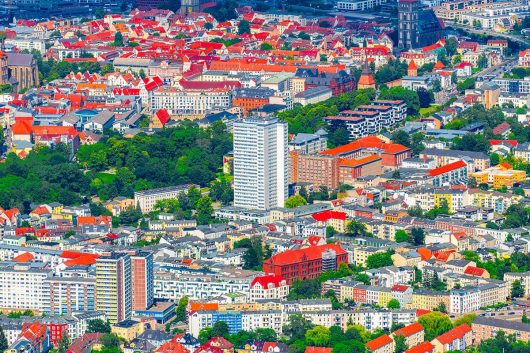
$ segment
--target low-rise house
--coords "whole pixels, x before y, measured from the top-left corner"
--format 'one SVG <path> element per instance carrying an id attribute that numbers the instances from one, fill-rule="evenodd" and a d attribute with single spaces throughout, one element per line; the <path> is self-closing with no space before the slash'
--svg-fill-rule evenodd
<path id="1" fill-rule="evenodd" d="M 431 341 L 435 348 L 435 353 L 443 353 L 456 350 L 459 351 L 463 351 L 467 348 L 472 345 L 472 330 L 470 326 L 466 324 L 462 324 L 441 335 L 437 337 Z"/>

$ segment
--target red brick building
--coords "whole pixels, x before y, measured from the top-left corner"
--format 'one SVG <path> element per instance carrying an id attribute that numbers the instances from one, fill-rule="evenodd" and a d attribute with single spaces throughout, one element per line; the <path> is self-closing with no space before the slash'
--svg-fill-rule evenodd
<path id="1" fill-rule="evenodd" d="M 279 253 L 264 261 L 263 268 L 265 273 L 279 275 L 286 279 L 289 284 L 298 279 L 302 280 L 310 278 L 316 278 L 324 271 L 337 269 L 341 263 L 348 263 L 348 256 L 346 251 L 337 244 L 325 244 L 299 249 L 289 250 Z"/>
<path id="2" fill-rule="evenodd" d="M 342 158 L 360 158 L 369 154 L 375 154 L 381 157 L 381 162 L 383 166 L 389 166 L 393 167 L 401 165 L 403 159 L 411 157 L 412 153 L 411 149 L 405 146 L 391 142 L 387 143 L 375 136 L 367 136 L 356 140 L 348 144 L 341 146 L 322 152 L 323 155 L 331 155 L 338 156 Z"/>

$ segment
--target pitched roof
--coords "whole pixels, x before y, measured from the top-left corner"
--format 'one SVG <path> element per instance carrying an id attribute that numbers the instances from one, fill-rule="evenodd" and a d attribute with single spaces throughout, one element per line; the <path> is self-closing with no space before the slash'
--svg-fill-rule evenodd
<path id="1" fill-rule="evenodd" d="M 474 276 L 481 276 L 484 274 L 486 270 L 484 268 L 480 268 L 472 266 L 469 266 L 465 269 L 464 274 Z"/>
<path id="2" fill-rule="evenodd" d="M 408 337 L 424 330 L 423 326 L 417 322 L 414 323 L 397 330 L 393 332 L 394 336 L 399 335 L 406 337 Z"/>
<path id="3" fill-rule="evenodd" d="M 471 326 L 470 328 L 468 324 L 463 324 L 459 326 L 458 326 L 447 332 L 435 338 L 437 340 L 441 343 L 444 344 L 449 344 L 458 339 L 462 339 L 468 332 L 471 332 Z"/>
<path id="4" fill-rule="evenodd" d="M 326 210 L 321 212 L 313 214 L 312 213 L 312 217 L 315 221 L 322 222 L 326 222 L 331 219 L 345 220 L 347 215 L 345 212 L 334 211 L 330 210 Z"/>
<path id="5" fill-rule="evenodd" d="M 252 287 L 257 283 L 258 283 L 264 288 L 268 288 L 271 283 L 274 287 L 279 287 L 284 279 L 282 276 L 270 274 L 270 275 L 259 276 L 255 277 L 251 284 L 251 288 Z"/>
<path id="6" fill-rule="evenodd" d="M 375 136 L 367 136 L 356 140 L 348 144 L 340 146 L 321 152 L 321 154 L 330 155 L 334 155 L 338 156 L 351 153 L 352 152 L 358 150 L 370 148 L 376 148 L 381 149 L 384 153 L 395 154 L 411 150 L 407 147 L 399 144 L 391 143 L 386 143 L 382 140 Z"/>
<path id="7" fill-rule="evenodd" d="M 393 342 L 392 338 L 389 335 L 385 334 L 373 340 L 366 343 L 366 347 L 371 351 L 374 351 L 380 348 Z"/>
<path id="8" fill-rule="evenodd" d="M 427 341 L 415 346 L 410 348 L 405 351 L 404 353 L 430 353 L 434 351 L 434 346 L 431 342 Z"/>
<path id="9" fill-rule="evenodd" d="M 316 260 L 321 258 L 324 251 L 331 250 L 335 251 L 337 255 L 343 255 L 347 253 L 340 245 L 336 244 L 323 244 L 325 245 L 311 246 L 306 248 L 296 249 L 291 249 L 274 255 L 270 258 L 265 261 L 273 265 L 284 265 L 306 261 Z"/>
<path id="10" fill-rule="evenodd" d="M 29 262 L 34 259 L 34 255 L 29 252 L 25 252 L 13 258 L 13 261 L 22 263 Z"/>
<path id="11" fill-rule="evenodd" d="M 429 175 L 433 177 L 450 172 L 454 170 L 467 167 L 467 165 L 464 161 L 460 160 L 455 162 L 454 162 L 438 168 L 433 169 L 429 171 L 428 172 Z"/>

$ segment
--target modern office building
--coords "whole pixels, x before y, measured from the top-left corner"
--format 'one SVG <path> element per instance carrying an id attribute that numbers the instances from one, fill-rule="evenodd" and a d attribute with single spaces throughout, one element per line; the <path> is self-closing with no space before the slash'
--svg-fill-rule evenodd
<path id="1" fill-rule="evenodd" d="M 283 207 L 288 194 L 288 180 L 289 176 L 288 159 L 288 143 L 287 139 L 288 129 L 287 123 L 275 119 L 264 119 L 250 118 L 234 123 L 234 206 L 250 209 L 267 210 L 276 207 Z"/>
<path id="2" fill-rule="evenodd" d="M 140 251 L 132 255 L 131 254 L 132 292 L 132 310 L 134 311 L 145 310 L 152 306 L 154 301 L 154 283 L 153 260 L 153 253 Z"/>
<path id="3" fill-rule="evenodd" d="M 99 257 L 96 262 L 96 310 L 105 312 L 111 324 L 132 318 L 132 292 L 131 269 L 131 258 L 129 254 L 123 253 L 112 253 L 107 255 Z"/>

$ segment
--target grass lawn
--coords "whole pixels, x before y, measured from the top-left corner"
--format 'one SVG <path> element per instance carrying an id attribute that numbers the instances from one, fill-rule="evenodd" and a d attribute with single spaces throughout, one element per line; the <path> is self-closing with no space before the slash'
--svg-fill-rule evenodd
<path id="1" fill-rule="evenodd" d="M 480 68 L 474 68 L 472 69 L 473 73 L 477 73 L 482 71 L 482 69 Z"/>
<path id="2" fill-rule="evenodd" d="M 97 175 L 100 180 L 105 184 L 109 184 L 112 183 L 116 176 L 117 175 L 103 172 L 99 172 Z"/>
<path id="3" fill-rule="evenodd" d="M 430 107 L 424 108 L 420 108 L 419 112 L 421 116 L 429 116 L 439 111 L 440 110 L 440 106 L 438 105 L 431 105 Z"/>

